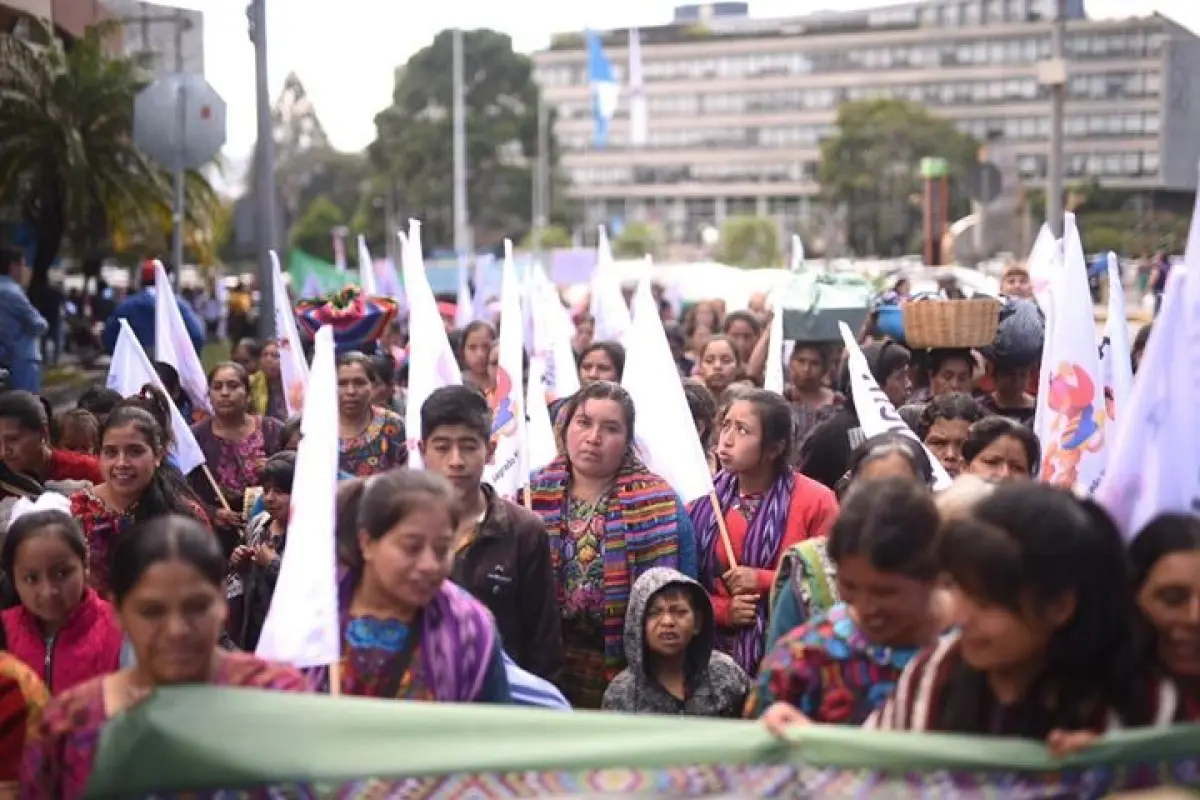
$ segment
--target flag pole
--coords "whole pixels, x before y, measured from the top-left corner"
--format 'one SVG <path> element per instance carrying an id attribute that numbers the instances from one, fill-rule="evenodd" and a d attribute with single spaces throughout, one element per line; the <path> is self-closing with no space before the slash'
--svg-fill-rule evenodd
<path id="1" fill-rule="evenodd" d="M 738 563 L 732 545 L 725 518 L 724 513 L 721 508 L 719 500 L 714 489 L 708 493 L 708 498 L 711 503 L 720 538 L 728 561 L 731 569 L 738 568 Z"/>

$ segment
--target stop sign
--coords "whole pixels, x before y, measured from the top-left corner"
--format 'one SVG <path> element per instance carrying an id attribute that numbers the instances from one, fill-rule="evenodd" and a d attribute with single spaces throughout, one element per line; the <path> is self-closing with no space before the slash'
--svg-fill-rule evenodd
<path id="1" fill-rule="evenodd" d="M 201 75 L 178 73 L 160 78 L 141 92 L 134 100 L 134 142 L 152 159 L 165 168 L 197 169 L 210 162 L 219 152 L 226 140 L 226 103 Z"/>

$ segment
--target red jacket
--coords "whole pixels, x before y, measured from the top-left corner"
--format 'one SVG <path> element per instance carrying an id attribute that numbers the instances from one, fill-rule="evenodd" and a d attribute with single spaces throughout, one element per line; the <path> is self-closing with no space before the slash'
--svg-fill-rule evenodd
<path id="1" fill-rule="evenodd" d="M 29 666 L 44 682 L 51 693 L 56 695 L 91 678 L 107 674 L 118 669 L 123 636 L 111 607 L 92 588 L 87 588 L 80 603 L 70 614 L 50 643 L 49 652 L 37 618 L 23 606 L 16 606 L 0 613 L 8 644 L 8 651 Z"/>
<path id="2" fill-rule="evenodd" d="M 775 568 L 757 569 L 758 591 L 762 597 L 769 597 L 773 585 L 778 562 L 791 546 L 811 538 L 827 535 L 840 510 L 834 492 L 823 485 L 797 472 L 795 476 L 795 487 L 790 501 L 786 524 L 777 555 Z M 723 581 L 718 580 L 715 592 L 709 595 L 713 605 L 714 621 L 718 627 L 729 628 L 732 624 L 732 600 Z M 731 510 L 726 513 L 726 523 L 735 557 L 740 561 L 748 529 L 745 519 L 739 511 Z M 729 569 L 728 557 L 719 539 L 715 544 L 715 556 L 720 573 Z"/>
<path id="3" fill-rule="evenodd" d="M 98 457 L 54 448 L 51 452 L 50 462 L 46 471 L 46 480 L 55 481 L 78 480 L 86 480 L 98 485 L 104 481 L 99 469 Z"/>

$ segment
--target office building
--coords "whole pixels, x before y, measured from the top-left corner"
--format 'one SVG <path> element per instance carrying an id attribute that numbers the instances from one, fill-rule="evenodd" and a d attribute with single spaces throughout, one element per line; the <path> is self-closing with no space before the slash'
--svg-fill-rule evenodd
<path id="1" fill-rule="evenodd" d="M 534 56 L 538 79 L 557 114 L 556 131 L 573 196 L 583 204 L 587 225 L 645 220 L 661 224 L 673 242 L 695 242 L 703 229 L 736 214 L 775 217 L 784 231 L 812 235 L 818 219 L 833 212 L 816 202 L 819 142 L 832 134 L 839 104 L 879 97 L 915 100 L 986 143 L 1009 186 L 1044 187 L 1051 125 L 1050 90 L 1039 83 L 1038 65 L 1050 56 L 1054 0 L 930 0 L 901 6 L 770 20 L 749 18 L 746 3 L 730 2 L 680 8 L 672 24 L 639 29 L 650 127 L 646 145 L 631 148 L 626 98 L 610 125 L 607 147 L 595 148 L 583 35 L 563 34 Z M 1200 64 L 1200 38 L 1162 15 L 1120 20 L 1086 19 L 1082 0 L 1069 0 L 1067 7 L 1068 96 L 1065 120 L 1065 179 L 1069 185 L 1094 178 L 1109 186 L 1146 191 L 1195 191 L 1200 150 Z M 604 49 L 622 83 L 627 63 L 628 31 L 602 33 Z"/>
<path id="2" fill-rule="evenodd" d="M 85 28 L 105 18 L 105 10 L 99 0 L 0 0 L 0 31 L 25 35 L 31 30 L 29 21 L 36 18 L 51 22 L 58 36 L 68 39 L 82 37 Z"/>
<path id="3" fill-rule="evenodd" d="M 104 0 L 110 16 L 121 22 L 125 53 L 149 53 L 152 57 L 151 68 L 157 76 L 180 72 L 204 75 L 204 18 L 202 12 L 138 0 Z"/>

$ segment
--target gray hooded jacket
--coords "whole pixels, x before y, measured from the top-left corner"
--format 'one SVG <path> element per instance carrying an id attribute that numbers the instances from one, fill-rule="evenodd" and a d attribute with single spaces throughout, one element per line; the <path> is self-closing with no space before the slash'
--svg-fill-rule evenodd
<path id="1" fill-rule="evenodd" d="M 625 620 L 624 645 L 628 666 L 613 681 L 604 694 L 602 709 L 634 713 L 678 714 L 699 716 L 740 717 L 749 686 L 748 677 L 730 656 L 713 650 L 714 624 L 711 600 L 698 582 L 673 569 L 658 567 L 645 571 L 632 588 Z M 648 655 L 645 646 L 645 622 L 647 610 L 654 595 L 670 586 L 683 587 L 689 592 L 699 628 L 686 653 L 687 683 L 687 700 L 679 701 L 644 671 Z"/>

